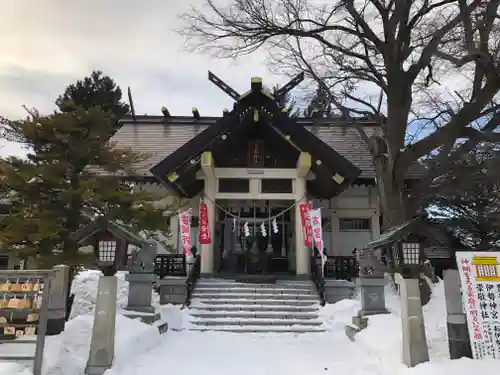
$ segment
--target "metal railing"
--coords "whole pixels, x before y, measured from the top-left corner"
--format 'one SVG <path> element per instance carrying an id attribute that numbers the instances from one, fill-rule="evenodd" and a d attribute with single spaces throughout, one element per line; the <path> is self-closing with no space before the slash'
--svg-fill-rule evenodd
<path id="1" fill-rule="evenodd" d="M 324 279 L 332 279 L 353 281 L 357 278 L 359 273 L 359 269 L 357 261 L 355 256 L 328 256 L 325 266 L 324 275 Z M 316 264 L 321 263 L 321 259 L 316 256 Z"/>
<path id="2" fill-rule="evenodd" d="M 324 306 L 326 302 L 325 287 L 325 282 L 321 268 L 321 262 L 319 266 L 316 261 L 317 258 L 313 252 L 313 249 L 309 249 L 310 253 L 310 275 L 311 279 L 316 287 L 319 297 L 321 306 Z"/>
<path id="3" fill-rule="evenodd" d="M 201 258 L 202 257 L 198 256 L 195 258 L 195 262 L 193 266 L 189 269 L 189 273 L 188 277 L 186 281 L 186 293 L 185 306 L 190 306 L 192 294 L 193 292 L 200 275 L 201 263 Z"/>

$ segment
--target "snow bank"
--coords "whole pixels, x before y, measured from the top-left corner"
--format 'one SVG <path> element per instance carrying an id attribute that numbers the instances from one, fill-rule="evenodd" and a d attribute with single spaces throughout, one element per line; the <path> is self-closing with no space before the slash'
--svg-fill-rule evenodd
<path id="1" fill-rule="evenodd" d="M 401 360 L 402 325 L 401 320 L 401 313 L 399 296 L 394 293 L 390 287 L 386 287 L 386 305 L 391 314 L 379 315 L 369 317 L 369 327 L 356 335 L 356 342 L 366 347 L 367 350 L 376 352 L 397 361 Z M 447 342 L 446 317 L 446 312 L 444 294 L 444 286 L 442 281 L 434 285 L 432 297 L 430 301 L 423 309 L 426 332 L 430 353 L 431 359 L 445 359 L 449 358 Z M 380 340 L 381 336 L 385 339 Z"/>
<path id="2" fill-rule="evenodd" d="M 4 363 L 0 362 L 0 374 L 5 375 L 33 375 L 32 371 L 20 364 L 10 362 Z"/>
<path id="3" fill-rule="evenodd" d="M 474 360 L 466 358 L 463 358 L 458 360 L 438 362 L 430 362 L 421 364 L 413 368 L 404 369 L 399 375 L 436 375 L 449 374 L 458 375 L 485 374 L 489 374 L 498 373 L 499 364 L 499 360 Z"/>
<path id="4" fill-rule="evenodd" d="M 72 291 L 75 295 L 74 303 L 71 311 L 70 318 L 76 317 L 80 315 L 92 315 L 94 312 L 96 301 L 99 277 L 102 273 L 96 270 L 85 270 L 76 275 L 73 281 L 72 287 Z M 118 272 L 116 275 L 118 280 L 117 307 L 120 310 L 125 308 L 127 304 L 128 294 L 128 283 L 125 279 L 126 272 Z M 159 295 L 153 291 L 153 306 L 159 306 Z"/>
<path id="5" fill-rule="evenodd" d="M 48 347 L 45 365 L 46 375 L 83 375 L 86 363 L 88 358 L 93 322 L 93 315 L 81 315 L 69 321 L 64 332 L 60 335 L 54 338 Z M 116 320 L 115 343 L 115 358 L 113 364 L 113 368 L 120 368 L 127 364 L 133 358 L 150 350 L 159 344 L 160 340 L 160 335 L 158 331 L 155 327 L 145 324 L 137 320 L 133 320 L 118 314 Z"/>

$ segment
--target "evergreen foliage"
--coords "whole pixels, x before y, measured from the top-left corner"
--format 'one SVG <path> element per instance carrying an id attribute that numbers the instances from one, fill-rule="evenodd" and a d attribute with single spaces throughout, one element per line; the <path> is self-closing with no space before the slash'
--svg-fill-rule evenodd
<path id="1" fill-rule="evenodd" d="M 0 228 L 0 251 L 12 253 L 23 258 L 27 256 L 37 256 L 38 260 L 47 263 L 61 262 L 74 264 L 82 262 L 80 254 L 68 237 L 96 214 L 104 214 L 133 228 L 136 232 L 145 231 L 154 238 L 156 233 L 168 231 L 168 219 L 165 215 L 172 207 L 154 203 L 166 197 L 147 193 L 122 177 L 133 176 L 133 164 L 147 160 L 149 155 L 115 148 L 108 140 L 116 126 L 118 116 L 128 111 L 128 106 L 120 101 L 121 91 L 109 77 L 102 77 L 100 72 L 93 72 L 91 76 L 70 86 L 56 103 L 61 110 L 49 115 L 43 115 L 31 110 L 27 119 L 15 121 L 1 120 L 9 133 L 22 140 L 31 150 L 27 160 L 11 157 L 0 160 L 0 196 L 7 197 L 11 203 L 11 213 L 3 219 Z M 75 99 L 78 103 L 66 99 Z"/>

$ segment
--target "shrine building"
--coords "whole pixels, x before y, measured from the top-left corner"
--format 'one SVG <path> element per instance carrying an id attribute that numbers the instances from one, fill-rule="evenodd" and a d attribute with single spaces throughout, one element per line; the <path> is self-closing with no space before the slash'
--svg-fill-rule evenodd
<path id="1" fill-rule="evenodd" d="M 221 111 L 220 117 L 204 117 L 194 108 L 191 116 L 172 116 L 166 107 L 162 108 L 163 115 L 135 115 L 131 101 L 133 115 L 120 120 L 121 127 L 111 139 L 117 146 L 151 154 L 151 159 L 136 165 L 136 172 L 143 189 L 170 192 L 173 200 L 185 199 L 192 213 L 191 238 L 201 259 L 201 274 L 208 275 L 228 273 L 289 273 L 306 276 L 310 271 L 310 250 L 305 246 L 300 213 L 298 207 L 301 202 L 311 201 L 313 208 L 321 208 L 323 241 L 324 250 L 328 256 L 352 257 L 354 250 L 380 236 L 380 212 L 375 184 L 375 172 L 370 153 L 355 128 L 338 119 L 308 118 L 291 118 L 286 109 L 280 108 L 278 100 L 303 80 L 303 75 L 298 76 L 273 94 L 264 89 L 261 78 L 252 78 L 249 92 L 241 95 L 210 72 L 208 79 L 234 99 L 234 109 Z M 200 245 L 198 241 L 199 207 L 201 201 L 206 204 L 210 243 Z M 171 243 L 174 252 L 183 253 L 178 216 L 171 219 Z M 380 130 L 373 120 L 360 119 L 357 125 L 362 127 L 369 137 Z M 267 266 L 262 266 L 257 250 L 251 258 L 252 249 L 260 247 L 267 256 Z"/>

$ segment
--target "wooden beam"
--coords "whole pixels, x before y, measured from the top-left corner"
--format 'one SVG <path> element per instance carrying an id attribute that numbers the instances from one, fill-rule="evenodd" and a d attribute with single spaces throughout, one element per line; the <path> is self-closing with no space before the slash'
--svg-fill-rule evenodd
<path id="1" fill-rule="evenodd" d="M 201 167 L 206 177 L 208 177 L 215 178 L 214 167 L 214 160 L 212 154 L 212 152 L 208 151 L 204 152 L 201 157 Z"/>
<path id="2" fill-rule="evenodd" d="M 214 74 L 213 73 L 209 71 L 208 74 L 208 79 L 228 95 L 236 101 L 239 101 L 241 95 Z"/>
<path id="3" fill-rule="evenodd" d="M 297 176 L 300 177 L 306 177 L 306 176 L 309 171 L 311 167 L 312 162 L 311 161 L 311 156 L 309 153 L 305 152 L 301 152 L 297 161 Z"/>

